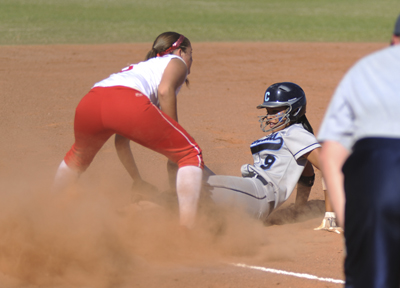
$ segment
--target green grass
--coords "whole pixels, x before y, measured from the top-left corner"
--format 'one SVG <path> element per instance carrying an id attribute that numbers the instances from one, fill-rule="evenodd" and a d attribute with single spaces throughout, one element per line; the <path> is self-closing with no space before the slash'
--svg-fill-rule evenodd
<path id="1" fill-rule="evenodd" d="M 171 30 L 185 34 L 193 41 L 315 41 L 388 42 L 397 16 L 400 12 L 400 1 L 396 0 L 223 0 L 204 0 L 200 1 L 186 0 L 18 0 L 0 0 L 0 45 L 84 43 L 110 43 L 149 42 L 162 32 Z"/>

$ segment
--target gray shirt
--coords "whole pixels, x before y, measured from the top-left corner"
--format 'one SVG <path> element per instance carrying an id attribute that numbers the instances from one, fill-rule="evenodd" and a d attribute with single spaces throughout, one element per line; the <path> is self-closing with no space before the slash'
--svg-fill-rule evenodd
<path id="1" fill-rule="evenodd" d="M 322 142 L 328 140 L 336 141 L 340 143 L 350 151 L 357 140 L 364 138 L 371 137 L 400 138 L 400 45 L 395 45 L 381 50 L 365 57 L 356 63 L 346 74 L 340 83 L 335 92 L 324 118 L 318 134 L 318 140 Z"/>

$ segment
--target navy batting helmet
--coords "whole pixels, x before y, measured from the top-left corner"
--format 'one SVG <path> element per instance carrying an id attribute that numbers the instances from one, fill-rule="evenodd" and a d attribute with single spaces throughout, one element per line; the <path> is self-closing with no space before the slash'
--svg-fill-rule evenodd
<path id="1" fill-rule="evenodd" d="M 264 95 L 264 102 L 256 107 L 259 109 L 266 108 L 270 108 L 287 107 L 284 114 L 279 115 L 279 121 L 275 127 L 271 129 L 266 129 L 269 123 L 268 115 L 266 116 L 260 116 L 261 128 L 264 132 L 268 132 L 275 129 L 279 126 L 284 125 L 288 123 L 294 123 L 298 121 L 298 119 L 304 115 L 306 111 L 306 97 L 304 92 L 302 88 L 298 85 L 294 83 L 290 82 L 280 82 L 269 86 Z"/>

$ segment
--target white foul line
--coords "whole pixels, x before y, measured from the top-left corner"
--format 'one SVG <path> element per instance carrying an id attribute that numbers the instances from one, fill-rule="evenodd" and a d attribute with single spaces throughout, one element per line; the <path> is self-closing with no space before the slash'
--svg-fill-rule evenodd
<path id="1" fill-rule="evenodd" d="M 287 272 L 289 271 L 279 270 L 275 269 L 249 265 L 238 263 L 229 263 L 232 265 L 239 267 L 252 269 L 256 270 L 260 270 L 265 272 L 269 272 L 271 273 L 287 275 L 302 278 L 327 282 L 335 283 L 339 284 L 343 284 L 346 283 L 342 280 L 335 279 L 329 278 L 323 278 L 308 274 L 303 273 Z"/>

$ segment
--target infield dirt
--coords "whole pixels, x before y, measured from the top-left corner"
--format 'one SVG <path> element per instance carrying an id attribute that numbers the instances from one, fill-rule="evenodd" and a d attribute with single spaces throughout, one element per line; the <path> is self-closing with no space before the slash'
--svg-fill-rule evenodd
<path id="1" fill-rule="evenodd" d="M 237 267 L 231 263 L 240 263 L 343 280 L 342 266 L 344 254 L 342 235 L 313 230 L 322 220 L 324 207 L 319 170 L 307 210 L 296 216 L 291 209 L 295 194 L 273 215 L 275 225 L 266 226 L 238 212 L 202 211 L 197 228 L 190 235 L 178 229 L 176 212 L 144 202 L 131 204 L 129 190 L 131 181 L 119 162 L 111 138 L 104 146 L 75 189 L 62 195 L 51 194 L 49 188 L 58 165 L 73 142 L 73 118 L 76 105 L 94 83 L 130 64 L 142 60 L 151 44 L 40 46 L 0 46 L 1 96 L 0 114 L 2 139 L 0 144 L 0 282 L 2 287 L 193 287 L 338 287 L 338 284 L 269 273 Z M 308 98 L 307 115 L 316 133 L 332 93 L 345 72 L 361 57 L 386 46 L 386 43 L 193 43 L 193 63 L 189 88 L 183 87 L 178 97 L 179 122 L 197 141 L 202 149 L 206 165 L 216 173 L 240 176 L 240 165 L 252 162 L 249 144 L 263 135 L 258 124 L 259 111 L 255 108 L 261 101 L 266 87 L 275 82 L 292 81 L 303 87 Z M 154 184 L 162 191 L 168 188 L 165 157 L 132 143 L 132 149 L 143 178 Z"/>

